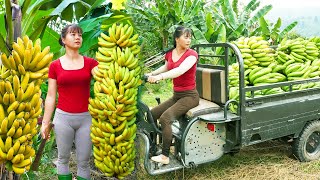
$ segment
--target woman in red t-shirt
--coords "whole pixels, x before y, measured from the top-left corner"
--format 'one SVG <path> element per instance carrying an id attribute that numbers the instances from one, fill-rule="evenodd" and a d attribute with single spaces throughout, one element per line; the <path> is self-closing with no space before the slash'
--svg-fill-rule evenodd
<path id="1" fill-rule="evenodd" d="M 192 30 L 182 26 L 178 26 L 173 35 L 174 43 L 174 48 L 165 54 L 165 65 L 148 74 L 148 81 L 152 83 L 165 79 L 173 79 L 173 88 L 174 92 L 172 97 L 151 110 L 152 116 L 155 121 L 158 119 L 161 125 L 163 143 L 162 154 L 158 156 L 153 156 L 151 160 L 165 164 L 169 164 L 169 154 L 172 137 L 172 130 L 171 125 L 173 120 L 177 119 L 187 113 L 187 111 L 199 104 L 199 95 L 196 89 L 195 79 L 196 67 L 198 56 L 197 52 L 189 48 L 191 42 Z"/>
<path id="2" fill-rule="evenodd" d="M 41 130 L 41 134 L 44 139 L 50 138 L 50 120 L 54 111 L 56 102 L 56 93 L 58 93 L 58 100 L 53 120 L 55 136 L 58 150 L 58 158 L 57 171 L 59 179 L 72 180 L 72 176 L 69 170 L 69 162 L 71 150 L 73 143 L 75 143 L 77 158 L 77 180 L 90 179 L 90 171 L 89 160 L 91 153 L 92 143 L 90 137 L 91 116 L 88 111 L 88 101 L 90 93 L 90 82 L 94 68 L 98 65 L 98 62 L 91 58 L 86 57 L 79 54 L 79 49 L 82 44 L 82 29 L 77 25 L 71 24 L 63 28 L 61 34 L 59 41 L 60 44 L 65 47 L 66 53 L 58 59 L 52 62 L 49 68 L 48 91 L 45 103 L 45 110 Z"/>

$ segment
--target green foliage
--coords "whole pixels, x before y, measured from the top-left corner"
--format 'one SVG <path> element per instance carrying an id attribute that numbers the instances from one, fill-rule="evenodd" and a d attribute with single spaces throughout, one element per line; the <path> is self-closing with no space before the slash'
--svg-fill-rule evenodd
<path id="1" fill-rule="evenodd" d="M 106 4 L 108 5 L 102 5 L 90 10 L 83 18 L 79 23 L 80 26 L 83 30 L 83 38 L 85 41 L 84 40 L 82 46 L 80 49 L 80 53 L 90 57 L 95 57 L 95 52 L 97 51 L 98 45 L 98 39 L 96 39 L 100 36 L 101 32 L 108 34 L 107 29 L 114 23 L 122 23 L 120 22 L 127 23 L 131 25 L 132 25 L 131 17 L 124 11 L 111 11 L 111 3 Z"/>
<path id="2" fill-rule="evenodd" d="M 256 35 L 260 35 L 261 36 L 265 38 L 263 39 L 269 40 L 269 39 L 271 40 L 273 45 L 275 45 L 279 44 L 286 35 L 297 25 L 297 21 L 296 21 L 292 23 L 287 26 L 280 32 L 281 25 L 282 23 L 281 18 L 278 18 L 277 22 L 272 26 L 272 24 L 267 21 L 264 17 L 261 17 L 259 21 L 260 21 L 260 27 L 258 28 L 259 30 Z"/>
<path id="3" fill-rule="evenodd" d="M 260 2 L 256 0 L 252 0 L 246 5 L 241 9 L 239 8 L 239 4 L 237 0 L 232 1 L 232 6 L 229 0 L 219 0 L 206 9 L 211 13 L 212 18 L 208 17 L 206 19 L 207 28 L 206 37 L 209 42 L 223 42 L 232 41 L 242 36 L 246 36 L 255 35 L 255 31 L 257 28 L 258 23 L 260 18 L 265 16 L 273 7 L 270 5 L 264 6 L 260 9 L 258 9 Z M 225 33 L 225 37 L 221 39 L 221 33 Z M 226 29 L 221 28 L 222 23 Z M 217 21 L 213 21 L 214 18 Z"/>
<path id="4" fill-rule="evenodd" d="M 133 18 L 135 25 L 142 37 L 142 41 L 147 45 L 145 46 L 150 46 L 154 43 L 151 42 L 161 42 L 156 47 L 158 51 L 162 51 L 166 49 L 171 46 L 170 42 L 170 38 L 174 25 L 184 25 L 193 29 L 195 35 L 195 39 L 206 43 L 203 33 L 197 33 L 202 31 L 205 26 L 205 13 L 203 8 L 204 4 L 204 0 L 179 0 L 175 1 L 165 0 L 155 0 L 148 3 L 143 1 L 135 2 L 134 1 L 129 3 L 129 12 Z M 150 40 L 146 39 L 144 35 L 150 33 L 154 33 L 154 38 Z"/>
<path id="5" fill-rule="evenodd" d="M 28 35 L 30 39 L 34 41 L 38 38 L 42 39 L 42 46 L 50 45 L 52 53 L 59 53 L 61 47 L 58 43 L 59 34 L 51 28 L 47 26 L 50 21 L 59 18 L 63 21 L 74 22 L 78 21 L 90 10 L 95 8 L 105 1 L 101 0 L 70 0 L 29 0 L 19 1 L 19 7 L 21 7 L 22 18 L 20 22 L 15 22 L 13 18 L 7 14 L 12 14 L 11 9 L 10 0 L 5 0 L 5 8 L 7 16 L 5 17 L 3 12 L 2 14 L 0 10 L 0 22 L 6 23 L 7 29 L 3 26 L 0 27 L 0 45 L 1 51 L 5 52 L 8 55 L 11 49 L 11 45 L 16 38 L 13 33 L 14 31 L 18 32 L 15 35 L 19 36 Z M 75 12 L 73 8 L 77 9 Z M 57 41 L 53 41 L 54 38 Z M 21 25 L 21 30 L 19 29 Z"/>

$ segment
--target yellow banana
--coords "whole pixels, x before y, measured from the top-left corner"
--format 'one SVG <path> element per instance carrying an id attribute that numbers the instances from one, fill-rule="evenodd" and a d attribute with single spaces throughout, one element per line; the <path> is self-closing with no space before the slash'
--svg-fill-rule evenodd
<path id="1" fill-rule="evenodd" d="M 14 42 L 12 46 L 15 51 L 17 51 L 17 52 L 22 60 L 22 57 L 23 59 L 25 49 L 24 45 L 20 37 L 20 41 L 18 37 L 17 42 L 18 43 Z"/>
<path id="2" fill-rule="evenodd" d="M 16 99 L 17 101 L 22 102 L 22 100 L 24 92 L 22 88 L 20 87 L 17 92 L 17 93 L 16 97 L 17 95 Z"/>
<path id="3" fill-rule="evenodd" d="M 21 83 L 21 87 L 24 92 L 27 88 L 29 83 L 30 76 L 29 72 L 25 72 L 27 73 L 23 76 Z"/>
<path id="4" fill-rule="evenodd" d="M 16 127 L 12 126 L 11 127 L 7 133 L 7 137 L 8 136 L 12 137 L 15 133 L 15 128 Z"/>
<path id="5" fill-rule="evenodd" d="M 5 144 L 5 149 L 7 153 L 12 146 L 12 137 L 10 136 L 9 135 L 6 139 Z"/>
<path id="6" fill-rule="evenodd" d="M 8 113 L 12 112 L 10 111 L 14 111 L 19 107 L 19 103 L 20 102 L 16 101 L 11 104 L 9 106 L 7 110 Z"/>
<path id="7" fill-rule="evenodd" d="M 31 112 L 30 115 L 30 117 L 33 118 L 37 118 L 41 115 L 42 111 L 41 107 L 40 109 L 31 116 Z"/>
<path id="8" fill-rule="evenodd" d="M 37 71 L 47 66 L 48 66 L 48 64 L 52 61 L 53 55 L 53 53 L 49 53 L 45 55 L 42 59 L 36 66 L 34 70 Z"/>
<path id="9" fill-rule="evenodd" d="M 22 154 L 19 154 L 15 155 L 11 161 L 13 164 L 16 164 L 24 160 L 24 155 Z"/>
<path id="10" fill-rule="evenodd" d="M 5 86 L 6 92 L 11 93 L 9 92 L 13 91 L 12 86 L 10 82 L 11 81 L 6 80 L 5 82 Z"/>
<path id="11" fill-rule="evenodd" d="M 44 48 L 41 53 L 38 53 L 33 59 L 30 64 L 29 69 L 33 71 L 34 71 L 34 69 L 37 65 L 50 51 L 50 47 L 48 46 Z"/>
<path id="12" fill-rule="evenodd" d="M 31 72 L 29 73 L 30 75 L 30 79 L 37 79 L 41 78 L 44 74 L 39 72 Z"/>
<path id="13" fill-rule="evenodd" d="M 12 160 L 14 154 L 14 150 L 13 147 L 10 147 L 7 153 L 7 160 Z"/>
<path id="14" fill-rule="evenodd" d="M 2 152 L 5 152 L 5 146 L 4 142 L 0 136 L 0 148 Z"/>
<path id="15" fill-rule="evenodd" d="M 111 38 L 102 32 L 101 32 L 100 36 L 105 40 L 109 42 L 113 41 L 111 39 Z"/>
<path id="16" fill-rule="evenodd" d="M 31 131 L 30 127 L 30 123 L 27 123 L 23 129 L 22 134 L 25 135 L 30 133 Z"/>
<path id="17" fill-rule="evenodd" d="M 16 155 L 19 149 L 21 144 L 20 145 L 20 141 L 16 141 L 12 147 L 14 150 L 14 155 Z"/>
<path id="18" fill-rule="evenodd" d="M 14 59 L 17 66 L 21 65 L 22 63 L 22 61 L 18 53 L 16 52 L 18 51 L 12 50 L 12 54 L 13 58 Z"/>
<path id="19" fill-rule="evenodd" d="M 110 48 L 115 47 L 116 43 L 113 42 L 109 42 L 100 37 L 98 37 L 98 45 L 99 45 L 106 48 Z"/>
<path id="20" fill-rule="evenodd" d="M 16 75 L 14 76 L 13 77 L 13 91 L 16 95 L 18 91 L 18 90 L 20 87 L 20 80 L 18 76 Z"/>
<path id="21" fill-rule="evenodd" d="M 29 153 L 25 154 L 25 158 L 29 158 L 34 156 L 35 155 L 35 151 L 31 146 L 31 149 Z"/>
<path id="22" fill-rule="evenodd" d="M 0 122 L 1 122 L 5 119 L 6 115 L 3 105 L 0 103 Z"/>
<path id="23" fill-rule="evenodd" d="M 17 153 L 18 154 L 24 154 L 25 148 L 26 150 L 26 146 L 27 145 L 21 144 Z"/>
<path id="24" fill-rule="evenodd" d="M 22 127 L 20 127 L 15 131 L 15 135 L 14 133 L 13 138 L 17 139 L 17 138 L 21 137 L 22 133 Z"/>
<path id="25" fill-rule="evenodd" d="M 108 30 L 110 38 L 112 42 L 117 42 L 116 37 L 115 39 L 115 35 L 116 23 L 113 23 L 112 28 L 111 26 Z"/>
<path id="26" fill-rule="evenodd" d="M 18 119 L 15 119 L 13 123 L 12 122 L 12 126 L 16 127 L 14 128 L 17 129 L 18 129 L 20 124 Z"/>
<path id="27" fill-rule="evenodd" d="M 12 167 L 22 168 L 30 164 L 31 164 L 31 159 L 26 157 L 27 156 L 25 156 L 23 161 L 19 163 L 15 164 L 14 163 Z"/>
<path id="28" fill-rule="evenodd" d="M 8 69 L 13 69 L 11 66 L 11 65 L 5 53 L 2 53 L 1 56 L 1 61 L 4 66 Z"/>
<path id="29" fill-rule="evenodd" d="M 34 90 L 35 86 L 34 87 L 34 82 L 33 82 L 29 83 L 29 84 L 26 90 L 23 95 L 22 100 L 24 101 L 28 99 L 32 94 Z"/>
<path id="30" fill-rule="evenodd" d="M 8 58 L 8 61 L 10 64 L 11 69 L 16 70 L 17 70 L 17 66 L 15 61 L 12 55 L 11 54 Z"/>
<path id="31" fill-rule="evenodd" d="M 10 104 L 14 103 L 16 100 L 15 99 L 15 95 L 13 91 L 12 90 L 9 94 L 9 100 Z"/>
<path id="32" fill-rule="evenodd" d="M 31 119 L 33 120 L 29 120 L 30 126 L 31 129 L 35 129 L 37 127 L 38 119 L 36 118 Z"/>
<path id="33" fill-rule="evenodd" d="M 26 112 L 22 111 L 24 112 L 21 112 L 15 116 L 17 117 L 15 118 L 19 119 L 24 118 Z"/>
<path id="34" fill-rule="evenodd" d="M 6 93 L 5 86 L 5 80 L 4 82 L 1 78 L 0 80 L 0 93 L 2 96 Z"/>
<path id="35" fill-rule="evenodd" d="M 25 102 L 21 102 L 16 110 L 17 114 L 18 113 L 22 112 L 25 108 L 26 107 L 26 103 Z M 17 101 L 19 101 L 18 98 Z"/>

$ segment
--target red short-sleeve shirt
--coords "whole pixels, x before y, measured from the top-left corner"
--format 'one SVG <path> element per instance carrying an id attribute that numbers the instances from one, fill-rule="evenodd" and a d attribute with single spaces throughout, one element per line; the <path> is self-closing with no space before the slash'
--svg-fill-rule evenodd
<path id="1" fill-rule="evenodd" d="M 174 91 L 178 92 L 183 91 L 191 90 L 195 89 L 196 85 L 195 80 L 196 69 L 197 63 L 195 63 L 190 69 L 180 76 L 173 79 L 173 85 Z M 197 52 L 192 49 L 188 49 L 180 58 L 177 62 L 173 62 L 172 57 L 172 51 L 167 52 L 165 56 L 165 60 L 167 61 L 167 69 L 170 70 L 179 67 L 182 62 L 189 56 L 195 56 L 198 60 L 198 56 Z"/>
<path id="2" fill-rule="evenodd" d="M 67 70 L 63 69 L 61 64 L 60 59 L 54 61 L 50 64 L 48 77 L 57 81 L 58 101 L 57 108 L 58 108 L 66 112 L 73 113 L 80 113 L 88 111 L 88 106 L 90 94 L 91 71 L 94 67 L 98 65 L 97 61 L 91 58 L 83 56 L 84 60 L 84 67 L 80 69 L 76 70 Z"/>

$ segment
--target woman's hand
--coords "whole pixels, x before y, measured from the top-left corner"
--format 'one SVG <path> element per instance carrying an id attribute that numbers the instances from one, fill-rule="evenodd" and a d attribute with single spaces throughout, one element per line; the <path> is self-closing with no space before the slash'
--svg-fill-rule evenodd
<path id="1" fill-rule="evenodd" d="M 45 139 L 50 139 L 51 124 L 52 123 L 43 123 L 40 130 L 42 138 Z"/>
<path id="2" fill-rule="evenodd" d="M 149 76 L 148 78 L 148 82 L 153 83 L 157 83 L 162 79 L 162 75 L 160 73 L 159 75 L 153 76 Z"/>

